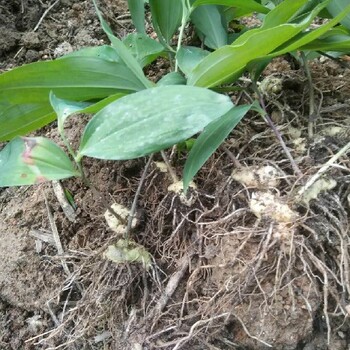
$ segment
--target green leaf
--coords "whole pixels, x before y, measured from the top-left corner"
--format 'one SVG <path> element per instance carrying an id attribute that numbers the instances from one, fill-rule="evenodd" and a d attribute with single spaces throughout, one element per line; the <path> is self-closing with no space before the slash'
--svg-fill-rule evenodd
<path id="1" fill-rule="evenodd" d="M 145 67 L 152 62 L 157 58 L 162 55 L 164 51 L 164 47 L 158 42 L 152 39 L 145 34 L 132 33 L 127 36 L 123 41 L 123 42 L 137 60 L 141 67 Z"/>
<path id="2" fill-rule="evenodd" d="M 53 108 L 57 116 L 59 126 L 63 126 L 64 123 L 67 118 L 71 115 L 77 112 L 79 112 L 92 105 L 92 103 L 70 101 L 58 98 L 51 90 L 49 97 L 51 105 Z"/>
<path id="3" fill-rule="evenodd" d="M 327 9 L 331 14 L 332 16 L 336 16 L 342 12 L 349 4 L 349 1 L 347 0 L 332 0 L 327 7 Z M 342 19 L 341 23 L 346 27 L 349 29 L 350 29 L 350 15 L 349 13 Z"/>
<path id="4" fill-rule="evenodd" d="M 181 23 L 182 19 L 183 11 L 182 0 L 150 0 L 149 2 L 152 16 L 152 20 L 154 28 L 157 33 L 158 37 L 163 37 L 166 43 L 170 44 L 173 36 L 178 29 Z"/>
<path id="5" fill-rule="evenodd" d="M 284 44 L 269 56 L 271 57 L 275 57 L 291 51 L 299 50 L 303 46 L 315 40 L 321 36 L 326 34 L 333 27 L 337 24 L 343 19 L 346 14 L 350 12 L 350 4 L 344 10 L 335 17 L 316 29 L 315 30 L 311 30 L 305 33 L 301 33 L 289 41 Z"/>
<path id="6" fill-rule="evenodd" d="M 119 93 L 111 95 L 104 99 L 96 102 L 87 107 L 80 111 L 80 113 L 88 113 L 90 114 L 99 112 L 100 110 L 116 100 L 127 95 L 126 93 Z"/>
<path id="7" fill-rule="evenodd" d="M 96 103 L 77 102 L 61 99 L 54 95 L 54 94 L 51 90 L 50 95 L 50 101 L 51 105 L 55 112 L 57 116 L 58 122 L 58 130 L 60 134 L 64 133 L 64 123 L 67 118 L 76 113 L 96 113 L 104 107 L 108 105 L 112 102 L 126 95 L 124 94 L 118 94 L 112 95 L 105 99 Z"/>
<path id="8" fill-rule="evenodd" d="M 177 61 L 180 68 L 183 73 L 187 76 L 188 76 L 197 65 L 200 61 L 210 54 L 210 52 L 202 49 L 200 48 L 189 46 L 182 46 L 177 53 L 176 56 Z"/>
<path id="9" fill-rule="evenodd" d="M 0 103 L 0 141 L 11 140 L 14 136 L 22 135 L 30 131 L 38 129 L 43 126 L 54 120 L 55 116 L 48 101 L 44 103 L 37 102 L 33 103 L 11 104 Z"/>
<path id="10" fill-rule="evenodd" d="M 245 32 L 236 39 L 233 43 L 233 45 L 240 45 L 244 43 L 251 37 L 258 33 L 268 29 L 270 29 L 286 24 L 293 19 L 293 18 L 300 10 L 303 6 L 309 0 L 285 0 L 277 6 L 266 15 L 264 19 L 263 23 L 261 27 L 249 30 Z"/>
<path id="11" fill-rule="evenodd" d="M 77 204 L 75 203 L 73 194 L 68 190 L 70 189 L 64 188 L 64 192 L 65 196 L 71 207 L 75 210 L 77 210 Z"/>
<path id="12" fill-rule="evenodd" d="M 92 99 L 100 99 L 117 92 L 134 92 L 144 89 L 144 86 L 136 79 L 131 71 L 123 64 L 107 61 L 103 59 L 95 57 L 67 57 L 67 58 L 54 61 L 38 62 L 23 66 L 4 73 L 0 77 L 0 102 L 5 104 L 48 101 L 49 93 L 52 89 L 63 98 L 79 101 L 84 101 Z"/>
<path id="13" fill-rule="evenodd" d="M 247 69 L 249 72 L 252 81 L 257 82 L 260 77 L 262 73 L 271 61 L 273 59 L 269 57 L 265 57 L 251 62 L 247 64 Z"/>
<path id="14" fill-rule="evenodd" d="M 307 28 L 317 14 L 326 4 L 320 4 L 307 16 L 299 23 L 282 24 L 274 27 L 263 30 L 252 30 L 253 34 L 247 36 L 244 34 L 240 37 L 230 46 L 225 46 L 212 53 L 205 58 L 197 65 L 188 78 L 188 85 L 192 85 L 206 87 L 212 87 L 217 86 L 223 83 L 231 82 L 238 78 L 242 71 L 246 68 L 247 64 L 256 59 L 260 59 L 265 57 L 287 41 L 295 36 L 303 30 Z M 274 11 L 272 11 L 265 17 L 267 18 Z M 240 38 L 246 37 L 245 42 Z"/>
<path id="15" fill-rule="evenodd" d="M 208 125 L 197 139 L 194 144 L 189 154 L 184 168 L 183 177 L 183 181 L 184 191 L 186 191 L 191 181 L 199 170 L 216 150 L 223 142 L 233 129 L 251 108 L 251 105 L 244 105 L 242 106 L 234 107 L 221 117 Z"/>
<path id="16" fill-rule="evenodd" d="M 261 13 L 266 14 L 270 11 L 267 7 L 263 6 L 255 1 L 253 0 L 196 0 L 192 5 L 193 8 L 195 8 L 202 5 L 221 5 L 233 7 L 237 7 L 245 11 L 253 12 L 257 12 Z"/>
<path id="17" fill-rule="evenodd" d="M 0 110 L 0 116 L 6 116 L 6 122 L 0 127 L 0 141 L 12 140 L 15 136 L 22 135 L 30 131 L 38 129 L 43 126 L 56 119 L 56 116 L 48 100 L 47 102 L 40 103 L 16 104 L 11 105 L 7 108 Z M 118 94 L 111 95 L 104 99 L 93 104 L 80 112 L 84 113 L 95 113 L 104 107 L 117 99 L 126 95 L 125 93 L 116 93 Z"/>
<path id="18" fill-rule="evenodd" d="M 0 153 L 0 187 L 29 185 L 51 180 L 57 180 L 79 175 L 68 157 L 61 148 L 51 141 L 43 137 L 29 138 L 20 138 L 18 137 L 8 143 Z"/>
<path id="19" fill-rule="evenodd" d="M 227 44 L 228 40 L 227 30 L 226 25 L 226 21 L 222 11 L 218 6 L 212 5 L 204 5 L 196 8 L 191 14 L 191 19 L 200 37 L 206 46 L 213 49 L 216 49 L 223 46 Z"/>
<path id="20" fill-rule="evenodd" d="M 100 46 L 92 47 L 87 47 L 70 53 L 66 55 L 59 58 L 57 59 L 60 60 L 65 59 L 68 57 L 96 57 L 101 58 L 107 61 L 122 63 L 122 62 L 115 48 L 112 47 L 108 45 L 104 45 Z"/>
<path id="21" fill-rule="evenodd" d="M 347 31 L 340 28 L 332 29 L 346 14 L 350 9 L 350 4 L 344 11 L 334 18 L 326 22 L 321 26 L 314 30 L 299 34 L 279 47 L 272 53 L 249 63 L 248 66 L 253 79 L 256 80 L 267 65 L 273 58 L 284 54 L 288 52 L 292 52 L 298 50 L 304 51 L 305 50 L 315 50 L 319 51 L 334 50 L 348 52 L 348 45 L 346 35 Z M 316 39 L 322 36 L 323 39 L 317 40 Z M 334 35 L 333 39 L 329 37 Z"/>
<path id="22" fill-rule="evenodd" d="M 267 14 L 262 25 L 261 30 L 272 28 L 280 25 L 289 22 L 299 14 L 303 7 L 309 0 L 285 0 L 277 6 Z"/>
<path id="23" fill-rule="evenodd" d="M 157 82 L 157 86 L 178 85 L 186 85 L 186 80 L 182 74 L 178 72 L 170 72 L 164 76 Z"/>
<path id="24" fill-rule="evenodd" d="M 128 0 L 128 5 L 134 25 L 138 33 L 144 34 L 146 33 L 145 28 L 145 24 L 144 26 L 145 21 L 144 0 Z"/>
<path id="25" fill-rule="evenodd" d="M 198 132 L 211 122 L 227 112 L 233 105 L 229 98 L 206 89 L 177 85 L 175 86 L 163 86 L 145 90 L 122 98 L 112 103 L 94 116 L 87 125 L 82 138 L 78 159 L 83 155 L 103 159 L 113 159 L 117 160 L 137 158 L 166 148 L 185 140 Z"/>
<path id="26" fill-rule="evenodd" d="M 149 88 L 154 86 L 154 84 L 146 78 L 143 72 L 141 67 L 137 61 L 131 53 L 126 47 L 121 40 L 115 37 L 111 29 L 107 23 L 103 18 L 101 13 L 98 8 L 96 0 L 93 0 L 94 5 L 99 19 L 102 27 L 111 42 L 112 46 L 117 50 L 118 55 L 123 63 L 126 65 L 133 74 L 139 81 L 145 88 Z"/>
<path id="27" fill-rule="evenodd" d="M 182 142 L 181 142 L 176 145 L 176 150 L 179 157 L 182 153 L 188 153 L 192 148 L 196 140 L 195 138 L 191 138 L 186 140 Z"/>
<path id="28" fill-rule="evenodd" d="M 350 52 L 350 34 L 344 30 L 340 30 L 337 28 L 333 28 L 335 29 L 330 30 L 324 35 L 318 39 L 315 40 L 301 47 L 300 50 L 322 51 L 334 51 L 347 53 Z"/>
<path id="29" fill-rule="evenodd" d="M 0 75 L 0 141 L 8 140 L 17 135 L 22 135 L 39 128 L 54 120 L 55 116 L 49 102 L 49 94 L 51 90 L 61 98 L 74 101 L 80 101 L 99 100 L 118 93 L 128 93 L 144 89 L 144 87 L 129 69 L 122 63 L 108 61 L 98 57 L 74 57 L 51 61 L 34 63 L 14 69 Z"/>

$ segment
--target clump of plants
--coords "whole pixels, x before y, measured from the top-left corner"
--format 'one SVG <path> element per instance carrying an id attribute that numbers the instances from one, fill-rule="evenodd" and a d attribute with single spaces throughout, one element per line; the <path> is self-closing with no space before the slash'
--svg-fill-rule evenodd
<path id="1" fill-rule="evenodd" d="M 348 29 L 338 22 L 348 25 L 350 5 L 337 11 L 337 1 L 286 0 L 277 5 L 270 1 L 236 0 L 150 0 L 148 3 L 157 40 L 147 35 L 145 28 L 145 0 L 128 0 L 129 7 L 137 32 L 129 35 L 121 40 L 114 35 L 94 2 L 102 27 L 110 40 L 110 45 L 86 48 L 53 61 L 32 63 L 0 75 L 0 141 L 10 141 L 0 153 L 0 186 L 28 185 L 50 180 L 57 180 L 75 176 L 84 176 L 81 164 L 83 157 L 117 160 L 133 159 L 166 149 L 200 133 L 193 145 L 184 168 L 184 190 L 194 175 L 254 104 L 235 106 L 227 94 L 218 92 L 234 89 L 236 80 L 249 70 L 252 80 L 256 82 L 263 69 L 271 59 L 289 52 L 332 51 L 347 50 L 350 43 Z M 81 139 L 79 149 L 73 150 L 65 136 L 64 125 L 66 119 L 78 112 L 95 114 L 86 126 Z M 69 155 L 48 139 L 41 137 L 24 137 L 29 133 L 57 119 L 60 134 L 67 147 Z M 174 69 L 155 84 L 145 77 L 143 69 L 159 57 L 168 58 Z M 253 29 L 243 28 L 238 32 L 229 32 L 230 23 L 254 11 L 262 20 L 262 26 Z M 185 32 L 190 24 L 202 42 L 202 48 L 183 45 Z M 316 29 L 310 29 L 310 25 L 316 16 L 327 13 L 327 9 L 334 15 Z"/>
<path id="2" fill-rule="evenodd" d="M 123 38 L 115 36 L 98 9 L 97 2 L 93 0 L 102 27 L 110 41 L 110 45 L 85 48 L 55 60 L 28 64 L 0 75 L 0 141 L 7 143 L 0 153 L 0 187 L 29 185 L 79 176 L 89 186 L 94 187 L 85 176 L 83 161 L 85 157 L 119 161 L 149 156 L 144 175 L 155 153 L 160 152 L 165 163 L 157 162 L 157 167 L 171 176 L 173 183 L 167 190 L 178 193 L 183 204 L 190 206 L 194 203 L 186 193 L 190 187 L 196 190 L 193 180 L 198 171 L 248 112 L 254 110 L 272 128 L 290 160 L 294 172 L 297 176 L 301 174 L 267 112 L 264 103 L 264 94 L 279 93 L 283 87 L 278 79 L 268 77 L 261 82 L 261 73 L 273 58 L 289 53 L 305 65 L 309 59 L 321 54 L 336 57 L 350 50 L 350 5 L 344 0 L 286 0 L 282 1 L 224 0 L 127 0 L 136 31 Z M 292 271 L 293 238 L 302 219 L 295 209 L 295 202 L 306 206 L 322 191 L 335 184 L 319 184 L 319 179 L 328 168 L 323 167 L 307 181 L 290 203 L 278 194 L 278 185 L 283 175 L 274 166 L 269 166 L 236 168 L 230 177 L 247 188 L 254 189 L 248 204 L 249 210 L 258 219 L 271 223 L 267 238 L 259 233 L 258 240 L 263 243 L 246 266 L 246 276 L 240 270 L 236 285 L 248 285 L 252 281 L 248 272 L 262 270 L 262 263 L 276 242 L 282 242 L 278 264 L 284 259 L 288 260 L 287 271 Z M 117 264 L 137 262 L 152 274 L 154 258 L 144 246 L 130 239 L 128 232 L 139 224 L 135 214 L 136 194 L 132 209 L 116 204 L 109 206 L 105 214 L 106 221 L 117 240 L 104 251 L 103 257 Z M 191 261 L 186 252 L 183 261 L 178 261 L 178 271 L 166 281 L 168 285 L 150 313 L 152 317 L 164 308 Z M 81 113 L 92 115 L 82 134 L 77 148 L 72 147 L 64 126 L 69 117 L 79 118 Z M 180 182 L 170 165 L 164 151 L 174 146 L 181 152 L 185 151 L 187 157 Z M 55 120 L 65 150 L 47 138 L 26 136 Z M 145 68 L 159 59 L 169 61 L 170 71 L 155 83 L 148 79 Z M 233 100 L 232 95 L 242 89 L 238 81 L 244 76 L 254 91 L 256 100 L 246 104 L 240 104 L 243 99 Z M 233 266 L 233 262 L 240 259 L 239 253 L 253 235 L 242 233 L 242 245 L 220 265 Z M 261 25 L 252 29 L 240 24 L 240 19 L 253 13 L 260 19 Z M 307 252 L 327 282 L 327 272 L 312 253 Z M 277 266 L 276 279 L 290 278 L 281 266 Z M 324 295 L 324 313 L 329 334 L 330 328 L 327 313 L 327 291 Z M 146 27 L 146 11 L 150 12 L 153 30 Z M 207 294 L 205 300 L 208 319 L 212 317 Z M 239 299 L 237 295 L 228 293 L 225 300 Z M 323 17 L 321 25 L 311 26 L 318 17 Z M 216 321 L 227 314 L 218 313 L 211 319 Z M 277 282 L 274 294 L 281 287 Z M 255 337 L 260 342 L 267 346 L 271 345 Z M 307 249 L 303 242 L 299 249 Z M 219 304 L 213 296 L 212 303 Z M 191 338 L 190 333 L 182 342 Z M 316 126 L 310 122 L 310 130 Z M 230 221 L 225 228 L 230 229 Z"/>

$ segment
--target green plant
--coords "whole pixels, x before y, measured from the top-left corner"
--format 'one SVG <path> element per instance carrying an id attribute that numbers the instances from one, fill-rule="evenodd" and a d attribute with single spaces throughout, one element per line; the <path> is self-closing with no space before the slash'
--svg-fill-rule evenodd
<path id="1" fill-rule="evenodd" d="M 348 27 L 350 6 L 336 7 L 342 1 L 330 0 L 286 0 L 276 5 L 269 1 L 235 0 L 148 0 L 153 24 L 159 41 L 147 37 L 144 25 L 144 0 L 127 0 L 137 32 L 129 35 L 122 41 L 116 37 L 102 17 L 94 1 L 101 24 L 112 45 L 82 49 L 54 61 L 33 63 L 0 75 L 0 141 L 10 141 L 0 153 L 0 186 L 25 185 L 83 175 L 81 161 L 84 156 L 113 160 L 131 159 L 160 151 L 185 140 L 204 130 L 191 147 L 184 170 L 184 186 L 185 190 L 196 173 L 250 109 L 254 108 L 265 114 L 256 104 L 235 106 L 229 97 L 218 92 L 222 89 L 230 91 L 236 88 L 234 84 L 244 72 L 249 71 L 253 80 L 257 81 L 263 69 L 272 58 L 293 51 L 348 51 L 350 46 L 350 37 Z M 72 150 L 64 132 L 64 121 L 76 112 L 87 113 L 96 113 L 86 126 L 78 150 Z M 22 136 L 53 121 L 57 117 L 58 129 L 70 155 L 66 154 L 51 141 L 41 137 L 27 138 Z M 156 84 L 147 79 L 142 69 L 160 56 L 169 59 L 174 69 Z M 264 21 L 259 28 L 245 29 L 238 33 L 229 33 L 228 28 L 232 21 L 251 12 L 258 12 Z M 182 45 L 189 22 L 207 49 Z M 310 29 L 310 25 L 316 16 L 327 12 L 327 8 L 333 16 L 317 29 Z M 178 31 L 177 43 L 173 35 Z M 333 28 L 342 21 L 343 25 Z"/>

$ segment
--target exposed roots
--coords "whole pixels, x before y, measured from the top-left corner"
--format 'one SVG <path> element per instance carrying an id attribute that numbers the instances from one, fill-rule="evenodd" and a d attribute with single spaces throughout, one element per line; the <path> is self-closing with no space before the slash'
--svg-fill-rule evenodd
<path id="1" fill-rule="evenodd" d="M 349 318 L 350 279 L 349 203 L 350 193 L 349 159 L 346 151 L 334 160 L 333 156 L 349 142 L 347 136 L 317 138 L 312 145 L 307 144 L 307 122 L 289 106 L 291 96 L 272 96 L 266 105 L 280 132 L 284 136 L 303 175 L 297 180 L 287 158 L 262 119 L 254 117 L 245 120 L 232 134 L 225 144 L 225 152 L 218 151 L 205 165 L 196 178 L 198 191 L 192 190 L 193 205 L 184 205 L 179 195 L 166 191 L 173 179 L 152 164 L 143 183 L 138 205 L 144 212 L 140 226 L 130 233 L 131 238 L 147 249 L 153 258 L 152 267 L 147 271 L 139 264 L 117 265 L 102 258 L 102 253 L 114 239 L 112 233 L 96 244 L 96 249 L 80 253 L 74 252 L 65 261 L 72 272 L 56 301 L 50 304 L 51 316 L 55 322 L 55 328 L 50 332 L 29 340 L 29 344 L 44 344 L 46 349 L 80 349 L 81 344 L 89 343 L 92 349 L 99 349 L 102 343 L 106 349 L 163 349 L 168 350 L 191 349 L 237 349 L 241 348 L 264 349 L 279 349 L 290 348 L 316 336 L 314 326 L 316 321 L 326 332 L 327 343 L 332 344 L 335 331 Z M 300 202 L 297 195 L 315 174 L 330 176 L 338 183 L 331 190 L 318 192 L 310 202 Z M 232 153 L 235 164 L 253 174 L 248 182 L 232 177 Z M 133 180 L 123 198 L 129 203 L 138 187 L 137 181 Z M 177 171 L 183 163 L 182 157 L 173 152 L 172 165 Z M 330 120 L 325 117 L 315 125 L 315 130 L 329 127 Z M 272 170 L 271 174 L 259 172 L 262 167 Z M 262 198 L 272 200 L 271 204 L 257 201 Z M 277 177 L 272 181 L 264 177 L 272 175 Z M 303 133 L 295 133 L 299 127 Z"/>

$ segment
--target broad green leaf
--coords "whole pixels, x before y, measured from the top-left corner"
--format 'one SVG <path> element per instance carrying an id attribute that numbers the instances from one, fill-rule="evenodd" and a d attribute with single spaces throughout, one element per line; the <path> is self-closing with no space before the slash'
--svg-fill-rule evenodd
<path id="1" fill-rule="evenodd" d="M 57 116 L 58 122 L 58 130 L 61 132 L 63 129 L 65 120 L 72 115 L 76 113 L 95 113 L 97 112 L 114 101 L 126 95 L 121 93 L 112 95 L 105 99 L 96 103 L 78 102 L 62 99 L 58 98 L 51 90 L 50 95 L 50 103 L 55 112 Z"/>
<path id="2" fill-rule="evenodd" d="M 349 1 L 347 0 L 331 0 L 331 1 L 327 7 L 327 9 L 331 14 L 332 16 L 336 16 L 342 12 L 349 4 Z M 342 19 L 341 23 L 346 27 L 349 29 L 350 29 L 350 15 L 349 13 Z"/>
<path id="3" fill-rule="evenodd" d="M 164 76 L 157 82 L 157 86 L 178 85 L 186 85 L 186 80 L 182 74 L 178 72 L 170 72 Z"/>
<path id="4" fill-rule="evenodd" d="M 311 11 L 305 11 L 309 5 L 310 1 L 306 0 L 284 0 L 279 2 L 277 6 L 268 13 L 265 17 L 263 23 L 261 27 L 249 30 L 245 32 L 236 39 L 233 43 L 233 45 L 239 45 L 247 41 L 251 37 L 257 33 L 265 30 L 271 28 L 288 23 L 293 21 L 297 22 L 296 19 L 297 16 L 303 14 L 307 14 Z M 325 3 L 324 5 L 320 5 L 321 9 L 319 12 L 327 5 Z M 299 16 L 299 22 L 302 20 Z M 331 1 L 329 0 L 325 0 L 326 2 Z"/>
<path id="5" fill-rule="evenodd" d="M 239 38 L 230 46 L 225 46 L 212 53 L 202 60 L 194 69 L 188 78 L 188 85 L 207 87 L 212 87 L 217 86 L 223 83 L 231 82 L 238 78 L 239 74 L 246 68 L 247 64 L 254 60 L 263 58 L 280 46 L 308 27 L 316 15 L 326 4 L 320 4 L 307 16 L 299 23 L 284 24 L 274 27 L 259 31 L 254 30 L 254 35 L 248 36 L 247 40 L 243 42 Z M 267 16 L 271 15 L 271 11 Z M 237 41 L 241 42 L 237 45 Z"/>
<path id="6" fill-rule="evenodd" d="M 174 86 L 163 86 L 145 90 L 122 98 L 112 103 L 94 116 L 87 125 L 82 138 L 78 159 L 84 155 L 102 159 L 113 159 L 117 160 L 137 158 L 166 148 L 185 140 L 198 132 L 211 122 L 227 112 L 233 105 L 229 97 L 201 88 L 178 85 Z"/>
<path id="7" fill-rule="evenodd" d="M 197 0 L 192 4 L 192 8 L 195 8 L 202 5 L 221 5 L 233 7 L 237 7 L 246 11 L 253 12 L 257 12 L 267 14 L 270 10 L 266 7 L 253 0 Z"/>
<path id="8" fill-rule="evenodd" d="M 102 27 L 111 42 L 112 46 L 117 50 L 118 55 L 123 63 L 126 65 L 133 74 L 139 81 L 145 88 L 149 88 L 154 86 L 154 84 L 146 78 L 142 70 L 142 68 L 134 57 L 125 46 L 122 41 L 115 36 L 114 35 L 111 29 L 107 23 L 102 16 L 102 15 L 97 6 L 96 0 L 93 0 L 94 5 Z"/>
<path id="9" fill-rule="evenodd" d="M 57 180 L 79 175 L 68 157 L 61 148 L 51 141 L 43 137 L 29 138 L 21 138 L 17 137 L 7 144 L 4 149 L 0 152 L 0 187 L 28 185 L 40 183 L 51 180 Z"/>
<path id="10" fill-rule="evenodd" d="M 227 44 L 228 40 L 228 37 L 226 25 L 226 21 L 222 11 L 218 6 L 212 5 L 204 5 L 196 8 L 191 14 L 191 20 L 195 27 L 200 37 L 206 46 L 210 48 L 215 49 L 219 48 Z"/>
<path id="11" fill-rule="evenodd" d="M 49 100 L 49 94 L 51 90 L 61 98 L 74 101 L 100 100 L 117 93 L 128 93 L 143 90 L 144 86 L 124 64 L 110 61 L 97 57 L 73 57 L 53 61 L 39 62 L 20 67 L 0 75 L 0 141 L 7 140 L 16 135 L 22 135 L 45 125 L 55 119 Z"/>
<path id="12" fill-rule="evenodd" d="M 173 36 L 178 29 L 181 23 L 182 19 L 183 11 L 182 0 L 149 0 L 152 17 L 153 26 L 159 37 L 163 37 L 166 43 L 170 44 Z"/>
<path id="13" fill-rule="evenodd" d="M 340 31 L 336 28 L 329 31 L 323 36 L 301 47 L 300 50 L 323 51 L 334 51 L 347 53 L 350 52 L 350 34 L 342 30 Z"/>
<path id="14" fill-rule="evenodd" d="M 239 19 L 239 18 L 252 15 L 252 11 L 247 8 L 235 7 L 225 7 L 224 9 L 224 13 L 226 20 L 227 23 L 229 23 L 233 21 L 235 19 Z M 236 23 L 234 24 L 238 27 L 240 26 L 243 28 L 246 26 L 242 23 Z M 269 7 L 265 9 L 268 11 L 270 11 Z M 258 17 L 262 17 L 264 16 L 258 15 Z M 263 12 L 260 13 L 263 14 Z"/>
<path id="15" fill-rule="evenodd" d="M 7 118 L 5 123 L 1 125 L 0 132 L 0 141 L 10 140 L 19 135 L 22 135 L 32 130 L 36 130 L 52 121 L 56 119 L 56 116 L 51 105 L 50 105 L 49 101 L 41 103 L 16 104 L 12 104 L 9 108 L 2 110 L 0 114 L 5 115 Z M 118 93 L 117 94 L 111 95 L 104 99 L 95 103 L 80 112 L 84 113 L 95 113 L 97 112 L 110 103 L 127 94 Z"/>
<path id="16" fill-rule="evenodd" d="M 296 17 L 299 12 L 308 1 L 309 0 L 285 0 L 268 13 L 264 19 L 263 24 L 261 30 L 272 28 L 285 23 L 289 22 Z"/>
<path id="17" fill-rule="evenodd" d="M 319 51 L 327 49 L 331 49 L 333 45 L 333 49 L 340 48 L 342 43 L 338 42 L 336 47 L 334 42 L 332 44 L 326 40 L 318 41 L 316 39 L 323 35 L 327 35 L 336 29 L 330 29 L 334 26 L 343 18 L 350 9 L 350 4 L 344 11 L 337 16 L 316 29 L 304 33 L 300 33 L 290 40 L 283 44 L 279 47 L 272 53 L 249 63 L 248 67 L 254 80 L 256 80 L 267 65 L 273 58 L 284 54 L 288 52 L 292 52 L 298 50 L 309 50 L 313 49 Z M 339 51 L 347 51 L 346 45 L 346 38 L 343 37 L 344 43 L 343 41 L 344 47 Z M 313 46 L 309 46 L 308 43 L 314 43 Z"/>
<path id="18" fill-rule="evenodd" d="M 79 101 L 86 101 L 92 99 L 101 99 L 114 93 L 119 92 L 124 92 L 128 93 L 138 91 L 145 88 L 138 80 L 134 78 L 133 73 L 123 64 L 107 61 L 103 59 L 95 57 L 69 57 L 53 61 L 38 62 L 23 66 L 4 73 L 0 77 L 0 104 L 5 104 L 48 101 L 49 93 L 52 90 L 63 98 Z"/>
<path id="19" fill-rule="evenodd" d="M 188 76 L 197 65 L 200 61 L 210 54 L 210 52 L 202 49 L 200 48 L 189 46 L 182 46 L 178 52 L 177 51 L 176 57 L 178 64 L 182 72 L 187 76 Z"/>
<path id="20" fill-rule="evenodd" d="M 141 67 L 145 67 L 152 62 L 157 58 L 162 55 L 164 51 L 164 47 L 158 42 L 152 39 L 145 34 L 132 33 L 127 36 L 123 41 L 125 45 L 137 60 Z"/>
<path id="21" fill-rule="evenodd" d="M 41 103 L 41 102 L 14 104 L 8 104 L 0 103 L 0 141 L 10 140 L 16 136 L 25 134 L 32 130 L 36 130 L 54 120 L 55 117 L 47 97 L 47 101 Z"/>
<path id="22" fill-rule="evenodd" d="M 268 29 L 274 28 L 281 25 L 287 24 L 291 20 L 298 10 L 303 7 L 303 5 L 309 0 L 285 0 L 277 6 L 266 15 L 264 19 L 263 23 L 261 27 L 249 30 L 244 33 L 237 38 L 233 43 L 233 45 L 240 45 L 247 41 L 251 37 L 258 33 Z"/>
<path id="23" fill-rule="evenodd" d="M 199 170 L 209 158 L 223 142 L 233 129 L 241 120 L 250 109 L 252 105 L 244 105 L 231 108 L 226 114 L 209 124 L 200 135 L 195 142 L 189 154 L 185 164 L 183 175 L 183 183 L 184 191 L 186 191 L 191 181 Z"/>
<path id="24" fill-rule="evenodd" d="M 79 112 L 81 113 L 87 113 L 91 114 L 92 113 L 96 113 L 100 111 L 100 110 L 118 99 L 128 94 L 125 93 L 119 93 L 111 95 L 104 99 L 93 103 L 94 104 L 91 104 L 84 109 Z"/>
<path id="25" fill-rule="evenodd" d="M 65 59 L 68 57 L 96 57 L 101 58 L 107 61 L 122 63 L 122 62 L 115 48 L 112 47 L 108 45 L 101 45 L 103 46 L 91 47 L 87 47 L 73 52 L 59 58 L 57 59 L 60 60 Z"/>
<path id="26" fill-rule="evenodd" d="M 202 60 L 192 71 L 188 78 L 188 85 L 207 87 L 214 87 L 237 79 L 250 61 L 267 55 L 291 37 L 295 35 L 297 31 L 293 31 L 293 25 L 284 25 L 279 27 L 278 31 L 274 28 L 257 33 L 241 45 L 225 46 L 215 51 Z"/>
<path id="27" fill-rule="evenodd" d="M 305 14 L 313 10 L 313 8 L 317 6 L 321 3 L 325 1 L 332 1 L 330 0 L 308 0 L 306 4 L 300 8 L 300 9 L 298 12 L 298 16 L 304 14 Z M 322 16 L 321 15 L 324 11 L 327 12 L 326 8 L 322 10 L 321 10 L 318 16 Z M 328 18 L 330 17 L 329 15 Z"/>
<path id="28" fill-rule="evenodd" d="M 128 5 L 134 25 L 138 33 L 146 34 L 145 27 L 145 23 L 144 25 L 145 19 L 144 0 L 128 0 Z"/>
<path id="29" fill-rule="evenodd" d="M 316 29 L 315 30 L 311 30 L 305 33 L 301 33 L 289 41 L 284 44 L 280 47 L 274 52 L 269 56 L 272 58 L 292 51 L 299 50 L 303 46 L 315 40 L 330 31 L 330 29 L 340 22 L 346 14 L 350 12 L 350 5 L 348 5 L 342 12 L 335 17 Z"/>

